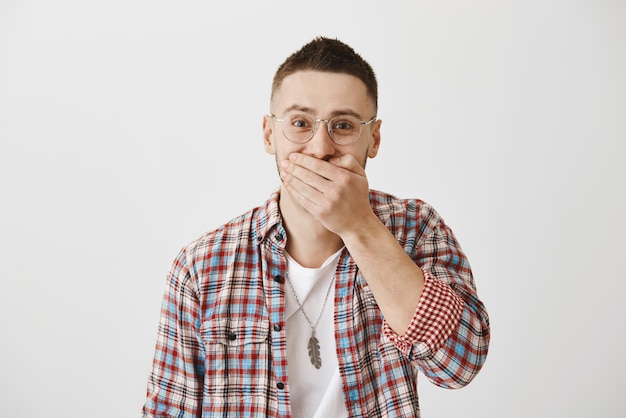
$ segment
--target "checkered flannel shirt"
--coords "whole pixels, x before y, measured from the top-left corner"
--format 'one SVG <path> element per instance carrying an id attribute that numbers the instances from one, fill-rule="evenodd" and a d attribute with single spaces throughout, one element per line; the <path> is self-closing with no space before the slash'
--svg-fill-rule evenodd
<path id="1" fill-rule="evenodd" d="M 153 366 L 149 378 L 143 417 L 291 417 L 285 329 L 285 282 L 286 262 L 284 252 L 287 236 L 280 216 L 277 190 L 264 205 L 256 208 L 201 237 L 182 249 L 169 271 L 162 307 Z M 345 248 L 337 266 L 334 305 L 335 339 L 346 407 L 351 417 L 420 417 L 416 376 L 420 370 L 434 384 L 448 388 L 457 388 L 468 384 L 480 370 L 486 358 L 489 340 L 489 318 L 478 297 L 468 261 L 451 230 L 431 206 L 421 200 L 404 200 L 371 189 L 370 200 L 374 212 L 425 274 L 426 283 L 410 328 L 402 335 L 396 334 L 385 322 L 364 277 Z"/>

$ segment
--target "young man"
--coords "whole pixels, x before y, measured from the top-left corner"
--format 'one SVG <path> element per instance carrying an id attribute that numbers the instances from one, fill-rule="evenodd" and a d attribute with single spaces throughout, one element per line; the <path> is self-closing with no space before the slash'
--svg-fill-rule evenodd
<path id="1" fill-rule="evenodd" d="M 367 158 L 374 158 L 379 151 L 381 121 L 377 119 L 377 84 L 373 70 L 358 54 L 339 40 L 316 38 L 289 57 L 279 68 L 274 78 L 269 114 L 263 118 L 264 149 L 275 157 L 281 185 L 264 204 L 208 233 L 181 250 L 168 276 L 152 373 L 149 379 L 144 417 L 420 417 L 416 378 L 419 370 L 430 380 L 441 387 L 458 388 L 468 384 L 483 366 L 490 341 L 488 314 L 478 297 L 468 261 L 449 227 L 431 206 L 420 200 L 403 200 L 368 188 L 365 167 Z"/>

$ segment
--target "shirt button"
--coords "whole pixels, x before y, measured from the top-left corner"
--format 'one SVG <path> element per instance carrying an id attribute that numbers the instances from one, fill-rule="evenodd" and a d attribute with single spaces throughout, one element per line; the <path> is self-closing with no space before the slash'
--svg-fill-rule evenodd
<path id="1" fill-rule="evenodd" d="M 273 279 L 275 282 L 279 283 L 283 283 L 284 281 L 283 277 L 280 275 L 275 275 Z"/>
<path id="2" fill-rule="evenodd" d="M 284 389 L 284 384 L 282 382 L 278 382 L 276 386 L 277 388 L 281 390 Z"/>
<path id="3" fill-rule="evenodd" d="M 233 332 L 229 332 L 227 336 L 227 339 L 231 341 L 234 341 L 237 337 L 238 336 L 234 333 Z"/>
<path id="4" fill-rule="evenodd" d="M 280 324 L 274 324 L 273 329 L 273 330 L 277 332 L 281 331 L 282 328 Z"/>
<path id="5" fill-rule="evenodd" d="M 283 235 L 281 233 L 277 233 L 274 237 L 277 241 L 281 241 L 283 239 Z"/>

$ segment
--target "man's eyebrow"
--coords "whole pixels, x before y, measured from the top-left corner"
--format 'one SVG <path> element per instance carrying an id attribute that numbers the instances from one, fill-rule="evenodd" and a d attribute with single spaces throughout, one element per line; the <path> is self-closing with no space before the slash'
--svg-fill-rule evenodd
<path id="1" fill-rule="evenodd" d="M 338 116 L 343 116 L 348 115 L 353 116 L 361 120 L 362 116 L 358 113 L 350 109 L 339 109 L 339 110 L 332 111 L 328 118 L 332 118 Z M 316 113 L 313 109 L 309 107 L 296 104 L 294 104 L 285 109 L 285 113 L 288 113 L 292 111 L 298 111 L 312 115 Z"/>
<path id="2" fill-rule="evenodd" d="M 287 113 L 293 111 L 298 111 L 311 114 L 314 113 L 314 110 L 308 107 L 296 104 L 294 104 L 285 109 L 285 113 Z"/>
<path id="3" fill-rule="evenodd" d="M 342 110 L 337 110 L 332 112 L 330 116 L 331 118 L 333 117 L 340 116 L 344 116 L 348 115 L 349 116 L 353 116 L 360 120 L 362 119 L 361 115 L 358 113 L 350 109 L 346 109 Z"/>

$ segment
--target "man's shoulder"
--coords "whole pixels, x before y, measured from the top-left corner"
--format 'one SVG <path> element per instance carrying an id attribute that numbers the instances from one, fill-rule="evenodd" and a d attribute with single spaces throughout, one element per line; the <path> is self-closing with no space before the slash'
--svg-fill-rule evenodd
<path id="1" fill-rule="evenodd" d="M 187 245 L 187 248 L 191 250 L 203 247 L 218 245 L 227 245 L 234 242 L 244 240 L 251 234 L 253 222 L 262 207 L 255 207 L 244 213 L 237 216 L 217 227 L 211 230 L 206 231 Z"/>
<path id="2" fill-rule="evenodd" d="M 279 221 L 280 217 L 278 211 L 277 195 L 274 193 L 266 202 L 247 211 L 235 217 L 215 228 L 205 232 L 184 247 L 188 254 L 214 252 L 224 253 L 231 252 L 236 248 L 243 248 L 247 246 L 256 244 L 259 240 L 257 238 L 263 235 L 265 230 L 275 223 Z"/>
<path id="3" fill-rule="evenodd" d="M 401 198 L 389 193 L 376 190 L 370 188 L 370 201 L 373 211 L 380 217 L 385 217 L 394 214 L 403 213 L 425 218 L 439 217 L 433 206 L 427 202 L 419 198 Z"/>

